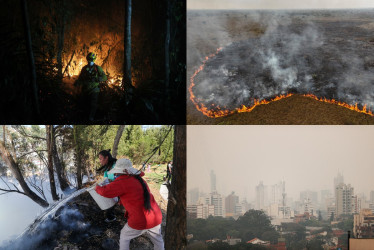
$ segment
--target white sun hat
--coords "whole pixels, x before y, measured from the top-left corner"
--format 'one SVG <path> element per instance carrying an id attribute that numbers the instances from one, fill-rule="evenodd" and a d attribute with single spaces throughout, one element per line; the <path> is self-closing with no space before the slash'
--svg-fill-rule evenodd
<path id="1" fill-rule="evenodd" d="M 109 171 L 108 170 L 108 174 L 125 174 L 134 175 L 138 175 L 142 172 L 141 171 L 136 169 L 132 166 L 132 162 L 128 159 L 120 159 L 116 161 L 114 168 Z"/>

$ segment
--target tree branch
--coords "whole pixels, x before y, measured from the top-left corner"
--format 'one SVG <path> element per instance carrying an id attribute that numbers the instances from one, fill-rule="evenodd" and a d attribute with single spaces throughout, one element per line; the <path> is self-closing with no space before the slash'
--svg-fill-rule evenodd
<path id="1" fill-rule="evenodd" d="M 5 193 L 0 194 L 1 195 L 8 193 L 14 192 L 22 194 L 28 196 L 23 192 L 18 191 L 20 190 L 10 190 L 12 189 L 8 190 L 0 188 L 0 191 L 4 191 Z"/>
<path id="2" fill-rule="evenodd" d="M 27 134 L 22 125 L 18 126 L 12 126 L 15 130 L 23 136 L 35 139 L 42 140 L 46 140 L 46 138 L 41 137 Z"/>
<path id="3" fill-rule="evenodd" d="M 34 153 L 43 152 L 47 152 L 47 150 L 36 150 L 34 151 L 28 152 L 18 157 L 19 158 L 21 158 L 29 154 Z"/>

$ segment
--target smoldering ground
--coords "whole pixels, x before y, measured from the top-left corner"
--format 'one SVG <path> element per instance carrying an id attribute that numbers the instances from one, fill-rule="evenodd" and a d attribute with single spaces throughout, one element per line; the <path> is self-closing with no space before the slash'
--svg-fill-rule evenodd
<path id="1" fill-rule="evenodd" d="M 41 222 L 36 221 L 28 228 L 26 230 L 22 236 L 1 246 L 0 249 L 9 249 L 8 246 L 12 249 L 50 249 L 56 246 L 56 239 L 66 236 L 66 239 L 72 242 L 81 242 L 86 238 L 82 236 L 82 232 L 88 238 L 90 231 L 90 223 L 85 222 L 83 214 L 75 208 L 63 207 L 54 214 L 50 215 L 48 219 Z"/>
<path id="2" fill-rule="evenodd" d="M 374 37 L 373 33 L 374 27 L 371 16 L 374 12 L 370 10 L 343 10 L 337 11 L 317 10 L 309 11 L 190 11 L 188 21 L 188 45 L 189 51 L 188 62 L 190 74 L 200 65 L 205 56 L 215 50 L 214 46 L 224 48 L 218 54 L 207 62 L 204 68 L 194 79 L 196 86 L 192 89 L 199 101 L 210 107 L 212 103 L 231 110 L 239 107 L 243 104 L 248 106 L 253 104 L 254 99 L 265 99 L 290 92 L 295 93 L 310 93 L 320 97 L 333 98 L 351 104 L 367 105 L 372 111 L 374 107 Z"/>
<path id="3" fill-rule="evenodd" d="M 117 219 L 116 221 L 109 223 L 105 222 L 104 212 L 100 209 L 89 193 L 85 189 L 81 189 L 68 197 L 53 204 L 47 209 L 16 239 L 6 242 L 0 245 L 0 250 L 16 249 L 14 250 L 23 249 L 54 249 L 58 250 L 67 249 L 118 249 L 119 245 L 119 233 L 127 221 L 124 217 L 123 207 L 118 205 L 114 206 L 114 213 Z M 153 249 L 153 245 L 147 236 L 143 235 L 131 241 L 130 249 Z"/>

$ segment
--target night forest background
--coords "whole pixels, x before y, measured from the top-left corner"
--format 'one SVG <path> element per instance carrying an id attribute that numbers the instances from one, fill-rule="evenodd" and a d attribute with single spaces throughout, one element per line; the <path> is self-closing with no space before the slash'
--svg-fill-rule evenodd
<path id="1" fill-rule="evenodd" d="M 8 124 L 39 123 L 83 123 L 88 122 L 88 114 L 89 104 L 80 97 L 79 89 L 73 85 L 82 67 L 87 64 L 86 55 L 90 52 L 96 53 L 98 57 L 95 63 L 103 68 L 109 79 L 100 85 L 99 105 L 94 122 L 100 124 L 116 123 L 185 124 L 186 117 L 185 100 L 186 96 L 185 85 L 186 30 L 185 21 L 186 1 L 168 0 L 155 1 L 151 0 L 109 0 L 105 1 L 95 0 L 86 1 L 82 0 L 2 0 L 0 15 L 0 63 L 0 94 L 3 105 L 2 120 Z M 131 15 L 131 28 L 130 33 L 126 32 L 126 19 Z M 131 50 L 127 50 L 128 38 L 129 34 L 131 38 Z M 29 41 L 32 46 L 28 50 Z"/>

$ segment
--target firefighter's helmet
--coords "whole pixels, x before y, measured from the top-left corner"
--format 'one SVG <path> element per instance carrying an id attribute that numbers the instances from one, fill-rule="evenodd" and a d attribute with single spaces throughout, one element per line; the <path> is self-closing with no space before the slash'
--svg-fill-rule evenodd
<path id="1" fill-rule="evenodd" d="M 87 56 L 86 58 L 88 60 L 86 61 L 93 62 L 95 61 L 97 57 L 96 54 L 95 54 L 92 52 L 90 52 Z"/>

